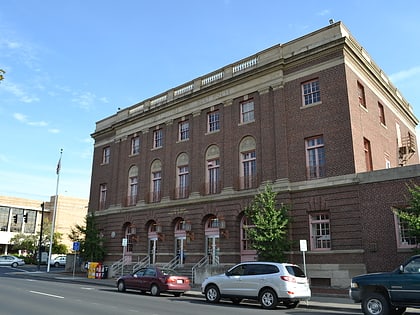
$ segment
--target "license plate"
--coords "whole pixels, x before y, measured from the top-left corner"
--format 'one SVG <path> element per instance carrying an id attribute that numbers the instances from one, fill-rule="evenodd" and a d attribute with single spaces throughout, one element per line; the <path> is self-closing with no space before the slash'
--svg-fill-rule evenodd
<path id="1" fill-rule="evenodd" d="M 177 284 L 182 284 L 183 282 L 183 280 L 177 279 Z"/>

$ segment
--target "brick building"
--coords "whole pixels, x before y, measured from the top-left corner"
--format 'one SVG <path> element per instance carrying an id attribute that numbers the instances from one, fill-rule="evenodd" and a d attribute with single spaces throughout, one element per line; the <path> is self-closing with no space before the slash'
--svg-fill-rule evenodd
<path id="1" fill-rule="evenodd" d="M 267 183 L 278 193 L 278 201 L 290 205 L 293 221 L 290 228 L 290 238 L 295 244 L 289 256 L 291 262 L 303 263 L 298 240 L 308 240 L 307 269 L 313 285 L 345 287 L 354 273 L 389 269 L 410 253 L 410 248 L 416 245 L 416 240 L 406 239 L 408 232 L 391 211 L 391 207 L 405 205 L 406 182 L 419 180 L 418 156 L 415 150 L 417 119 L 408 103 L 340 21 L 299 38 L 267 49 L 122 110 L 98 122 L 93 137 L 95 142 L 89 211 L 95 213 L 104 236 L 110 264 L 123 256 L 127 260 L 166 264 L 175 258 L 178 252 L 185 252 L 188 264 L 224 265 L 257 258 L 246 237 L 244 227 L 250 224 L 244 216 L 244 209 Z M 122 238 L 128 241 L 122 248 Z"/>

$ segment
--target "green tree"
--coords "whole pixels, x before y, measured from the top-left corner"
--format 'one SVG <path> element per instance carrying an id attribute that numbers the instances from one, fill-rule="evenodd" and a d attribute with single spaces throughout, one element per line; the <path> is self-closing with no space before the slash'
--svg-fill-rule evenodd
<path id="1" fill-rule="evenodd" d="M 257 251 L 259 260 L 270 261 L 284 261 L 285 257 L 285 251 L 290 250 L 290 243 L 287 236 L 289 220 L 288 213 L 288 207 L 282 204 L 277 208 L 276 199 L 277 193 L 273 192 L 271 186 L 267 185 L 264 191 L 256 195 L 252 203 L 246 208 L 245 213 L 248 218 L 252 223 L 255 226 L 248 228 L 247 232 L 252 244 L 252 247 Z"/>
<path id="2" fill-rule="evenodd" d="M 1 82 L 4 78 L 3 74 L 5 74 L 5 71 L 2 69 L 0 69 L 0 80 Z"/>
<path id="3" fill-rule="evenodd" d="M 71 229 L 71 233 L 69 234 L 69 238 L 74 242 L 80 242 L 80 254 L 84 259 L 85 261 L 96 262 L 102 262 L 105 256 L 105 249 L 103 245 L 103 237 L 100 231 L 97 226 L 96 218 L 94 213 L 90 213 L 85 218 L 85 226 L 77 225 Z"/>
<path id="4" fill-rule="evenodd" d="M 13 244 L 13 250 L 15 251 L 22 250 L 26 251 L 30 254 L 34 254 L 37 250 L 37 245 L 39 241 L 39 237 L 37 240 L 37 235 L 33 234 L 30 234 L 18 233 L 11 238 L 10 243 Z"/>
<path id="5" fill-rule="evenodd" d="M 403 208 L 394 208 L 393 210 L 396 215 L 401 219 L 408 224 L 408 227 L 410 231 L 411 236 L 416 236 L 420 241 L 420 186 L 413 183 L 411 185 L 407 184 L 407 186 L 410 196 L 406 199 L 408 199 L 408 206 Z"/>

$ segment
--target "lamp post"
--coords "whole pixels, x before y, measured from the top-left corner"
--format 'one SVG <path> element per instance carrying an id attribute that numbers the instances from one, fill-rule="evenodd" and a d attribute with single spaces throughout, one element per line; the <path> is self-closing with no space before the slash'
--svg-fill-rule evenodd
<path id="1" fill-rule="evenodd" d="M 38 271 L 40 271 L 40 267 L 42 254 L 41 249 L 42 249 L 42 245 L 43 227 L 44 209 L 44 203 L 42 203 L 41 206 L 42 211 L 41 214 L 41 221 L 40 236 L 39 240 L 38 257 Z"/>

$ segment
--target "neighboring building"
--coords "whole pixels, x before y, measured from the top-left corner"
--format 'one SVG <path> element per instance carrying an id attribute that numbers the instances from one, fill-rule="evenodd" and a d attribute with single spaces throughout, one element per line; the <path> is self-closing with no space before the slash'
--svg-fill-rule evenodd
<path id="1" fill-rule="evenodd" d="M 50 201 L 44 201 L 4 196 L 0 196 L 0 254 L 9 252 L 13 245 L 9 243 L 12 237 L 18 233 L 35 234 L 40 232 L 42 212 L 41 204 L 44 203 L 44 219 L 47 218 L 52 221 L 54 208 L 55 196 L 51 196 Z M 62 196 L 58 195 L 57 204 L 57 209 L 54 230 L 62 234 L 62 243 L 66 245 L 71 251 L 72 247 L 72 242 L 68 237 L 72 228 L 77 224 L 84 225 L 84 221 L 87 213 L 88 200 L 84 199 Z"/>
<path id="2" fill-rule="evenodd" d="M 127 108 L 98 122 L 92 136 L 95 141 L 89 212 L 95 212 L 108 252 L 107 262 L 112 263 L 124 257 L 137 262 L 149 257 L 151 263 L 166 264 L 184 251 L 187 264 L 226 265 L 257 258 L 246 235 L 246 226 L 252 225 L 243 214 L 245 209 L 264 185 L 271 184 L 278 195 L 278 201 L 290 205 L 292 218 L 290 237 L 294 244 L 289 256 L 291 262 L 303 263 L 298 241 L 308 240 L 306 259 L 308 274 L 314 286 L 327 287 L 347 287 L 353 274 L 393 268 L 417 243 L 394 215 L 391 208 L 406 205 L 407 181 L 420 182 L 420 164 L 415 148 L 417 120 L 411 107 L 340 21 L 319 30 L 281 45 L 277 45 Z M 122 238 L 128 242 L 122 247 Z"/>

